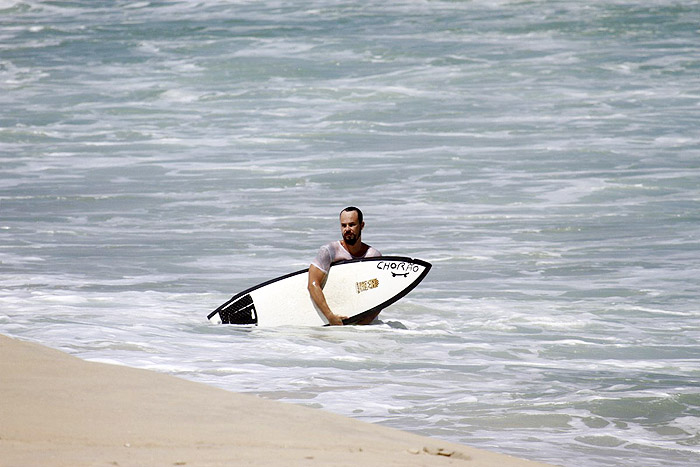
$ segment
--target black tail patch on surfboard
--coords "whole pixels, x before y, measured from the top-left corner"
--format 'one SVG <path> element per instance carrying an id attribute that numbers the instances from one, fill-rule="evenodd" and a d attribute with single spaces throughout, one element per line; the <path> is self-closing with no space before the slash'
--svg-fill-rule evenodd
<path id="1" fill-rule="evenodd" d="M 223 324 L 257 324 L 258 319 L 253 301 L 249 294 L 246 294 L 238 299 L 227 304 L 218 311 Z"/>

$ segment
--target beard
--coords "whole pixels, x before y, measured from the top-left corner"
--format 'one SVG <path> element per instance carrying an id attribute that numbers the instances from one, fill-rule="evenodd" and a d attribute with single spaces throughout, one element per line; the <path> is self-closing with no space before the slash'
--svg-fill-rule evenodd
<path id="1" fill-rule="evenodd" d="M 357 242 L 359 238 L 353 234 L 348 234 L 344 236 L 344 239 L 345 243 L 351 246 L 357 243 Z"/>

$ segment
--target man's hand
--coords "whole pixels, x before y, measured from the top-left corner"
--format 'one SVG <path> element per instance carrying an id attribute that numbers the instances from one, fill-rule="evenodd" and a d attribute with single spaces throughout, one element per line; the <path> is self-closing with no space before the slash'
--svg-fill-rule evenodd
<path id="1" fill-rule="evenodd" d="M 329 325 L 333 326 L 337 325 L 342 326 L 343 324 L 343 319 L 347 319 L 347 317 L 345 316 L 340 316 L 335 314 L 331 314 L 331 316 L 327 318 L 329 322 Z"/>

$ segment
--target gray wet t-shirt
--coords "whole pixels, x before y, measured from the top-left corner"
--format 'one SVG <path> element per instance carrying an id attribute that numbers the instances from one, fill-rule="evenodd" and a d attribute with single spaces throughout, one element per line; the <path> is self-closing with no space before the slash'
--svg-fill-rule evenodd
<path id="1" fill-rule="evenodd" d="M 335 241 L 325 245 L 320 248 L 316 257 L 311 263 L 325 273 L 327 273 L 333 263 L 340 261 L 364 258 L 378 257 L 382 256 L 380 252 L 374 248 L 370 246 L 369 247 L 364 255 L 355 257 L 348 252 L 342 245 L 340 241 Z"/>

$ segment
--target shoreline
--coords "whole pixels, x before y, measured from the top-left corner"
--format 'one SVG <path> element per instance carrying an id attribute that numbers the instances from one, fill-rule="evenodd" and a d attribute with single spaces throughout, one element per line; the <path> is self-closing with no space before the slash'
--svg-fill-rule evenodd
<path id="1" fill-rule="evenodd" d="M 3 466 L 157 466 L 304 465 L 365 466 L 462 465 L 472 467 L 535 467 L 548 465 L 372 424 L 324 411 L 232 392 L 148 370 L 85 361 L 54 349 L 0 334 L 0 456 Z"/>

